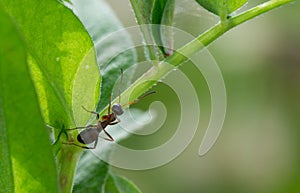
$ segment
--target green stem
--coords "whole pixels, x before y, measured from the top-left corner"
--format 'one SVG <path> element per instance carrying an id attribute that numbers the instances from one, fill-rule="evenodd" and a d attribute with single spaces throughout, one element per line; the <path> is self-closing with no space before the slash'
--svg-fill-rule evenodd
<path id="1" fill-rule="evenodd" d="M 156 82 L 160 80 L 165 76 L 173 69 L 187 60 L 197 52 L 204 48 L 230 29 L 259 15 L 269 11 L 275 8 L 292 1 L 293 0 L 271 0 L 251 9 L 245 12 L 219 23 L 190 42 L 175 52 L 175 53 L 156 65 L 151 68 L 144 74 L 126 90 L 122 94 L 122 102 L 132 101 L 140 96 L 145 92 L 151 88 Z M 75 147 L 67 145 L 63 146 L 58 159 L 59 167 L 59 180 L 60 192 L 64 193 L 68 192 L 72 189 L 73 181 L 76 165 L 82 150 L 77 150 L 80 149 Z M 101 116 L 106 113 L 106 109 L 101 112 Z"/>
<path id="2" fill-rule="evenodd" d="M 151 68 L 145 73 L 126 90 L 122 94 L 122 102 L 125 103 L 129 101 L 133 101 L 140 96 L 154 85 L 165 76 L 172 70 L 184 62 L 190 57 L 204 48 L 215 40 L 223 34 L 228 31 L 234 27 L 239 25 L 255 17 L 271 10 L 282 5 L 292 1 L 293 0 L 271 0 L 267 2 L 257 6 L 245 12 L 219 23 L 190 42 L 175 52 L 175 53 L 156 65 Z M 74 175 L 77 162 L 78 159 L 82 150 L 78 150 L 78 148 L 64 145 L 59 157 L 58 163 L 60 163 L 59 174 L 59 178 L 60 192 L 64 193 L 69 192 L 72 188 Z M 106 108 L 100 114 L 102 115 L 106 113 Z"/>
<path id="3" fill-rule="evenodd" d="M 167 58 L 158 65 L 151 68 L 137 80 L 126 90 L 122 93 L 121 97 L 124 102 L 128 101 L 132 101 L 140 96 L 154 85 L 165 76 L 174 68 L 186 61 L 190 57 L 201 50 L 205 47 L 211 43 L 223 34 L 228 31 L 234 27 L 239 25 L 255 17 L 267 12 L 280 6 L 293 1 L 294 0 L 271 0 L 266 2 L 235 16 L 228 19 L 227 22 L 220 22 L 216 25 L 193 40 L 178 50 L 172 55 Z M 103 115 L 106 111 L 104 110 L 100 113 Z"/>
<path id="4" fill-rule="evenodd" d="M 59 187 L 60 193 L 70 193 L 72 189 L 73 185 L 74 178 L 76 166 L 82 151 L 80 148 L 74 147 L 70 145 L 63 145 L 59 154 L 58 159 L 59 166 L 58 167 L 59 183 Z"/>
<path id="5" fill-rule="evenodd" d="M 181 55 L 179 56 L 175 54 L 166 59 L 166 63 L 167 62 L 175 66 L 177 66 L 182 63 L 186 60 L 186 57 L 190 57 L 194 54 L 202 49 L 211 43 L 226 32 L 233 28 L 234 27 L 239 25 L 251 19 L 269 11 L 278 7 L 282 5 L 294 1 L 292 0 L 271 0 L 269 1 L 264 3 L 246 11 L 238 15 L 228 19 L 227 22 L 221 22 L 199 36 L 195 39 L 178 50 L 178 52 L 184 54 L 185 58 Z"/>

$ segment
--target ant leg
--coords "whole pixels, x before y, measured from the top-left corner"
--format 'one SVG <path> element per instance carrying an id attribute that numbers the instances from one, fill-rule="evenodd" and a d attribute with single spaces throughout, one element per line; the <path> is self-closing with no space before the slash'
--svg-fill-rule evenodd
<path id="1" fill-rule="evenodd" d="M 109 123 L 111 115 L 110 112 L 111 108 L 112 94 L 110 97 L 110 102 L 109 102 L 107 115 L 103 115 L 102 117 L 102 121 L 108 121 Z M 100 125 L 101 123 L 101 121 L 97 121 L 99 122 Z"/>
<path id="2" fill-rule="evenodd" d="M 103 128 L 104 133 L 110 138 L 102 138 L 109 141 L 114 141 L 113 137 L 104 129 Z"/>
<path id="3" fill-rule="evenodd" d="M 94 143 L 94 146 L 88 149 L 95 149 L 97 145 L 98 141 L 98 138 L 97 138 Z"/>
<path id="4" fill-rule="evenodd" d="M 93 125 L 89 125 L 85 127 L 78 127 L 67 129 L 63 129 L 65 128 L 61 129 L 60 133 L 63 131 L 69 130 L 73 130 L 86 128 L 93 127 Z M 51 127 L 48 125 L 46 126 L 50 128 L 54 128 L 55 130 L 55 128 L 51 126 Z M 64 133 L 66 133 L 65 131 Z M 60 134 L 59 133 L 59 135 L 60 135 Z"/>
<path id="5" fill-rule="evenodd" d="M 87 128 L 87 127 L 75 127 L 75 128 L 65 129 L 65 130 L 76 130 L 76 129 L 83 129 L 83 128 Z M 89 126 L 88 126 L 89 127 Z"/>
<path id="6" fill-rule="evenodd" d="M 96 119 L 99 120 L 99 113 L 95 112 L 96 111 L 91 111 L 87 110 L 84 106 L 81 106 L 84 110 L 90 113 L 95 114 L 96 114 Z"/>
<path id="7" fill-rule="evenodd" d="M 68 145 L 72 145 L 85 149 L 93 149 L 91 148 L 86 146 L 82 146 L 71 142 L 63 142 L 63 144 Z"/>
<path id="8" fill-rule="evenodd" d="M 62 143 L 68 145 L 72 145 L 85 149 L 95 149 L 97 145 L 98 141 L 98 137 L 94 143 L 94 146 L 92 147 L 85 146 L 79 145 L 75 143 L 71 142 L 64 142 Z"/>
<path id="9" fill-rule="evenodd" d="M 110 100 L 108 108 L 108 115 L 110 115 L 111 104 L 112 100 L 112 94 L 110 97 Z"/>
<path id="10" fill-rule="evenodd" d="M 95 127 L 98 125 L 87 125 L 89 126 L 82 127 L 78 127 L 67 129 L 63 129 L 66 130 L 72 130 L 81 129 L 88 128 L 86 129 Z"/>
<path id="11" fill-rule="evenodd" d="M 119 123 L 120 122 L 111 122 L 113 123 L 109 123 L 109 125 L 115 125 Z"/>
<path id="12" fill-rule="evenodd" d="M 115 125 L 121 122 L 121 120 L 117 117 L 115 122 L 111 122 L 107 125 Z"/>
<path id="13" fill-rule="evenodd" d="M 115 122 L 112 122 L 107 125 L 115 125 L 121 122 L 118 118 Z"/>
<path id="14" fill-rule="evenodd" d="M 88 110 L 83 106 L 81 106 L 84 110 L 90 113 L 95 114 L 99 114 L 97 112 Z"/>

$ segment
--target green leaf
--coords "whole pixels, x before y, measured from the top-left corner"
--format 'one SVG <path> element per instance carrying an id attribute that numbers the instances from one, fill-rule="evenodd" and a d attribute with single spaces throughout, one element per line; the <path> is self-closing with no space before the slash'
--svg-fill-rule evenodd
<path id="1" fill-rule="evenodd" d="M 138 0 L 130 0 L 131 4 L 135 14 L 137 21 L 139 25 L 146 24 L 151 24 L 151 16 L 153 5 L 155 0 L 142 1 Z"/>
<path id="2" fill-rule="evenodd" d="M 43 112 L 46 122 L 58 128 L 62 128 L 63 123 L 67 127 L 72 124 L 74 124 L 72 108 L 72 91 L 74 79 L 78 68 L 81 61 L 92 47 L 92 43 L 87 33 L 77 18 L 73 15 L 72 11 L 68 9 L 63 5 L 56 1 L 48 0 L 40 2 L 34 1 L 23 1 L 19 0 L 13 1 L 5 0 L 4 3 L 9 14 L 13 17 L 18 28 L 23 37 L 30 56 L 30 63 L 32 74 L 34 78 Z"/>
<path id="3" fill-rule="evenodd" d="M 171 28 L 165 27 L 168 26 L 172 26 L 173 22 L 175 5 L 175 0 L 156 0 L 154 4 L 154 5 L 152 13 L 152 24 L 157 24 L 152 26 L 152 31 L 156 44 L 157 44 L 164 55 L 164 56 L 168 56 L 172 54 L 173 44 L 173 34 Z"/>
<path id="4" fill-rule="evenodd" d="M 75 17 L 71 10 L 67 8 L 60 2 L 51 0 L 39 1 L 3 0 L 2 2 L 10 17 L 14 19 L 15 24 L 23 38 L 27 51 L 29 64 L 31 73 L 38 96 L 43 116 L 46 123 L 52 125 L 57 133 L 63 128 L 75 127 L 73 112 L 80 112 L 85 116 L 86 112 L 81 109 L 80 105 L 74 106 L 72 105 L 78 101 L 73 101 L 73 87 L 76 76 L 81 76 L 77 74 L 81 62 L 94 46 L 87 32 L 77 17 Z M 62 148 L 57 157 L 58 161 L 59 186 L 61 192 L 70 192 L 76 165 L 81 149 L 65 145 L 61 146 L 61 143 L 56 143 Z M 82 88 L 79 95 L 94 99 L 94 93 L 90 92 L 86 93 Z M 85 81 L 91 83 L 90 76 L 85 76 Z M 37 146 L 41 143 L 39 139 L 33 139 Z M 53 157 L 44 157 L 44 159 L 53 159 Z M 76 138 L 76 130 L 72 136 Z"/>
<path id="5" fill-rule="evenodd" d="M 110 173 L 106 181 L 105 187 L 104 188 L 104 192 L 107 193 L 141 193 L 137 186 L 135 186 L 132 182 L 127 179 L 123 177 L 118 176 L 114 174 Z"/>
<path id="6" fill-rule="evenodd" d="M 3 4 L 0 2 L 0 25 L 6 27 L 1 27 L 0 32 L 0 40 L 1 44 L 0 57 L 0 143 L 0 170 L 0 182 L 1 192 L 58 192 L 56 167 L 52 153 L 49 137 L 42 118 L 38 104 L 38 100 L 30 76 L 26 60 L 26 47 L 19 34 L 17 29 L 14 25 L 15 21 L 12 21 L 9 16 L 5 14 L 2 8 Z"/>
<path id="7" fill-rule="evenodd" d="M 102 161 L 98 158 L 90 151 L 86 151 L 82 156 L 78 164 L 76 175 L 74 182 L 74 186 L 73 191 L 75 193 L 81 193 L 83 192 L 88 193 L 101 192 L 103 184 L 105 183 L 106 176 L 108 175 L 108 164 Z"/>
<path id="8" fill-rule="evenodd" d="M 146 1 L 130 0 L 133 9 L 138 23 L 144 36 L 145 42 L 149 52 L 149 60 L 162 60 L 165 56 L 169 56 L 172 52 L 173 40 L 172 38 L 173 36 L 171 28 L 166 28 L 163 26 L 172 26 L 174 15 L 175 4 L 175 0 L 156 0 Z M 149 25 L 153 23 L 155 25 Z"/>
<path id="9" fill-rule="evenodd" d="M 152 25 L 152 11 L 154 4 L 155 0 L 142 1 L 140 0 L 130 0 L 131 5 L 133 9 L 138 25 L 139 24 L 145 40 L 145 53 L 146 57 L 149 61 L 154 60 L 159 60 L 163 58 L 162 54 L 159 49 L 155 46 L 155 41 L 152 34 L 151 23 Z"/>
<path id="10" fill-rule="evenodd" d="M 245 4 L 248 1 L 246 0 L 196 0 L 197 3 L 209 11 L 221 17 L 221 18 L 225 16 L 225 17 L 229 14 L 235 11 Z"/>
<path id="11" fill-rule="evenodd" d="M 96 63 L 95 52 L 92 48 L 91 50 L 85 57 L 81 62 L 77 72 L 74 80 L 72 100 L 73 100 L 73 109 L 74 119 L 77 126 L 82 126 L 86 125 L 88 121 L 92 114 L 85 111 L 82 107 L 83 105 L 87 109 L 93 110 L 95 108 L 95 104 L 98 102 L 99 98 L 100 74 L 97 67 L 97 61 Z"/>
<path id="12" fill-rule="evenodd" d="M 124 28 L 114 13 L 104 0 L 91 0 L 87 2 L 79 0 L 72 0 L 72 8 L 84 25 L 91 36 L 95 45 L 97 56 L 97 61 L 99 65 L 99 68 L 102 79 L 101 86 L 101 93 L 99 102 L 96 109 L 97 111 L 101 111 L 109 102 L 113 87 L 120 76 L 120 71 L 121 67 L 123 70 L 130 69 L 125 75 L 122 87 L 124 88 L 129 85 L 134 68 L 130 68 L 136 61 L 136 53 L 134 49 L 126 50 L 134 45 L 126 31 L 127 30 L 121 30 Z"/>

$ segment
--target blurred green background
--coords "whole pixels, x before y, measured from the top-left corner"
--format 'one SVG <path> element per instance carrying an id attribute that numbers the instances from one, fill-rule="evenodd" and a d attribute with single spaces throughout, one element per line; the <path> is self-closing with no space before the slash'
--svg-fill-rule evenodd
<path id="1" fill-rule="evenodd" d="M 193 65 L 185 64 L 179 68 L 189 76 L 198 94 L 201 107 L 201 115 L 199 128 L 192 142 L 182 154 L 171 162 L 158 168 L 141 171 L 132 171 L 114 168 L 115 171 L 129 178 L 140 187 L 143 192 L 150 193 L 156 193 L 171 192 L 175 193 L 192 192 L 221 193 L 276 192 L 300 192 L 300 97 L 300 6 L 299 1 L 295 2 L 265 14 L 235 28 L 227 33 L 210 45 L 208 49 L 219 65 L 226 85 L 228 102 L 226 118 L 222 132 L 213 148 L 203 157 L 198 157 L 198 149 L 209 120 L 210 110 L 210 95 L 205 81 Z M 153 98 L 161 101 L 165 104 L 168 111 L 168 118 L 161 130 L 147 137 L 134 136 L 124 141 L 125 145 L 139 149 L 144 146 L 154 146 L 162 143 L 171 136 L 174 131 L 172 123 L 176 125 L 179 116 L 178 101 L 175 95 L 170 95 L 170 91 L 166 85 L 160 84 L 154 89 L 158 91 L 157 95 L 138 105 L 142 108 L 146 108 Z M 217 18 L 204 10 L 191 0 L 177 1 L 175 21 L 175 26 L 192 34 L 197 35 L 217 23 Z M 120 19 L 125 27 L 136 25 L 131 8 L 128 1 L 110 0 L 109 3 Z M 263 1 L 251 0 L 242 10 L 255 6 Z"/>

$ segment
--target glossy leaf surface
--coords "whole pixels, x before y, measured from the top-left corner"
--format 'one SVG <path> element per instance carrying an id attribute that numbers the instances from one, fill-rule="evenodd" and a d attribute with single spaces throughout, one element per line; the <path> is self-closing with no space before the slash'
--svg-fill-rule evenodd
<path id="1" fill-rule="evenodd" d="M 164 56 L 168 56 L 172 54 L 173 44 L 173 37 L 172 28 L 168 28 L 167 26 L 172 26 L 173 22 L 175 5 L 175 0 L 156 0 L 154 4 L 152 15 L 152 24 L 156 24 L 152 26 L 152 32 L 156 43 L 159 47 Z"/>
<path id="2" fill-rule="evenodd" d="M 245 4 L 248 1 L 246 0 L 196 0 L 202 7 L 215 14 L 219 16 L 225 15 L 225 16 L 235 11 Z"/>
<path id="3" fill-rule="evenodd" d="M 127 87 L 132 75 L 134 68 L 130 68 L 136 63 L 136 54 L 134 48 L 132 49 L 133 45 L 131 38 L 116 16 L 115 14 L 104 0 L 91 0 L 87 2 L 79 0 L 72 0 L 72 8 L 84 25 L 92 38 L 95 46 L 97 56 L 98 68 L 102 78 L 100 90 L 100 99 L 98 102 L 96 109 L 99 113 L 108 104 L 113 88 L 120 76 L 120 69 L 126 70 L 129 69 L 130 73 L 126 73 L 126 77 L 123 83 L 123 88 Z M 115 93 L 113 98 L 117 97 Z"/>
<path id="4" fill-rule="evenodd" d="M 26 47 L 14 23 L 8 15 L 4 12 L 0 3 L 0 25 L 6 27 L 1 27 L 0 32 L 1 45 L 0 58 L 0 137 L 1 135 L 0 149 L 1 153 L 0 158 L 1 162 L 0 167 L 1 171 L 0 180 L 1 191 L 8 192 L 58 192 L 56 169 L 50 143 L 49 137 L 40 112 L 38 101 L 28 68 L 27 63 L 27 57 Z"/>

